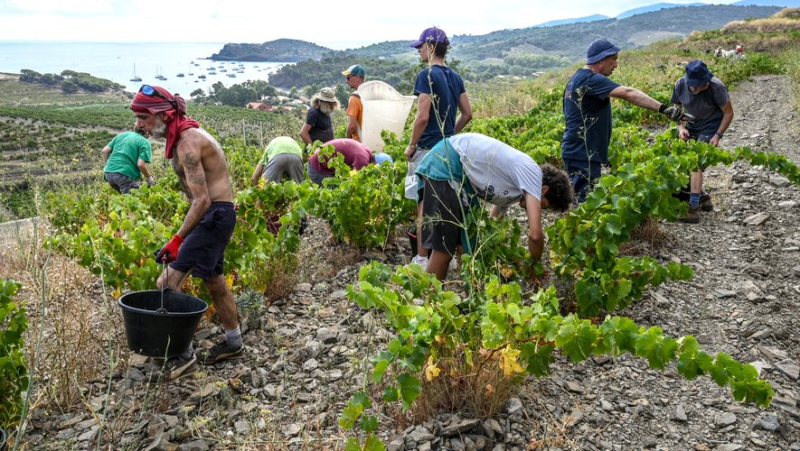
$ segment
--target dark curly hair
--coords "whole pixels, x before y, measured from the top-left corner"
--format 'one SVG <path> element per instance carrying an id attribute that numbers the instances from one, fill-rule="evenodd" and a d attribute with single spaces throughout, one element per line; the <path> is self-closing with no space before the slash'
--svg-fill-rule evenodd
<path id="1" fill-rule="evenodd" d="M 566 172 L 560 170 L 549 164 L 544 164 L 540 166 L 543 174 L 542 186 L 548 186 L 548 191 L 543 197 L 547 199 L 551 208 L 559 212 L 567 211 L 574 201 L 574 195 L 573 188 Z"/>

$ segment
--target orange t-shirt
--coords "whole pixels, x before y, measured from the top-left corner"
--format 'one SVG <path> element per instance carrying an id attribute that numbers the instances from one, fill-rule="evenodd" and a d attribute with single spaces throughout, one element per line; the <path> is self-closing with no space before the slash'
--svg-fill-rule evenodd
<path id="1" fill-rule="evenodd" d="M 355 117 L 358 124 L 359 130 L 362 126 L 363 110 L 363 105 L 359 95 L 351 95 L 349 99 L 348 105 L 347 112 L 348 117 Z M 359 134 L 357 129 L 353 134 L 352 139 L 359 141 L 361 141 Z"/>

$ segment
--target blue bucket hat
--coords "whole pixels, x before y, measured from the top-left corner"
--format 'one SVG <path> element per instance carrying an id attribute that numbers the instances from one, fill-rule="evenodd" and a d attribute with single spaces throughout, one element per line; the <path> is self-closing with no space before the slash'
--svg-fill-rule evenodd
<path id="1" fill-rule="evenodd" d="M 378 153 L 374 155 L 375 160 L 377 164 L 381 164 L 385 162 L 392 164 L 393 160 L 391 156 L 385 153 Z"/>
<path id="2" fill-rule="evenodd" d="M 587 51 L 587 57 L 586 64 L 593 64 L 609 56 L 618 54 L 622 47 L 616 45 L 607 39 L 597 39 L 591 43 Z"/>
<path id="3" fill-rule="evenodd" d="M 418 40 L 410 44 L 410 47 L 417 48 L 426 43 L 443 43 L 447 42 L 447 37 L 446 33 L 442 30 L 436 27 L 432 27 L 424 30 L 421 34 Z"/>
<path id="4" fill-rule="evenodd" d="M 686 71 L 685 79 L 688 86 L 694 87 L 701 86 L 710 81 L 713 77 L 713 75 L 704 62 L 700 60 L 693 60 L 687 64 L 685 71 Z"/>

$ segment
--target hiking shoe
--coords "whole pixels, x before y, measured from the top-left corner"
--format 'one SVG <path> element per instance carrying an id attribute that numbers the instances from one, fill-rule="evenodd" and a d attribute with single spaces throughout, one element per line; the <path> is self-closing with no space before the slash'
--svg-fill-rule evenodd
<path id="1" fill-rule="evenodd" d="M 198 361 L 204 365 L 210 365 L 221 361 L 241 358 L 241 355 L 243 351 L 243 345 L 237 348 L 233 348 L 228 345 L 227 341 L 223 340 L 223 341 L 206 350 L 205 349 L 197 351 Z"/>
<path id="2" fill-rule="evenodd" d="M 701 194 L 700 201 L 700 206 L 701 210 L 705 212 L 709 212 L 713 211 L 714 207 L 709 194 L 705 192 Z"/>
<path id="3" fill-rule="evenodd" d="M 417 255 L 416 255 L 412 258 L 411 263 L 420 265 L 424 270 L 427 266 L 428 262 L 428 257 Z"/>
<path id="4" fill-rule="evenodd" d="M 149 380 L 151 383 L 160 382 L 168 382 L 195 373 L 198 369 L 197 360 L 195 356 L 192 356 L 192 358 L 187 360 L 179 357 L 170 358 L 164 362 L 152 372 L 149 374 Z"/>
<path id="5" fill-rule="evenodd" d="M 698 223 L 700 220 L 699 212 L 700 208 L 691 208 L 691 206 L 688 210 L 686 215 L 678 218 L 678 222 L 687 223 Z"/>

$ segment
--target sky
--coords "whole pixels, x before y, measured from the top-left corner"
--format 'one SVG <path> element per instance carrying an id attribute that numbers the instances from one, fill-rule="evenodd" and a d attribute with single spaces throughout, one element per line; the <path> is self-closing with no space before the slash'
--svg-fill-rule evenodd
<path id="1" fill-rule="evenodd" d="M 601 14 L 611 17 L 631 9 L 660 2 L 657 0 L 570 0 L 568 9 L 559 1 L 529 0 L 440 0 L 426 4 L 422 2 L 350 1 L 310 0 L 295 1 L 273 0 L 167 0 L 162 3 L 124 0 L 0 0 L 0 41 L 91 42 L 173 42 L 260 43 L 281 38 L 299 39 L 334 49 L 352 48 L 389 40 L 415 40 L 423 29 L 437 25 L 450 35 L 479 35 L 498 30 L 530 27 L 547 21 Z M 661 0 L 670 3 L 693 3 L 699 0 Z M 734 0 L 717 0 L 712 3 L 732 3 Z"/>

